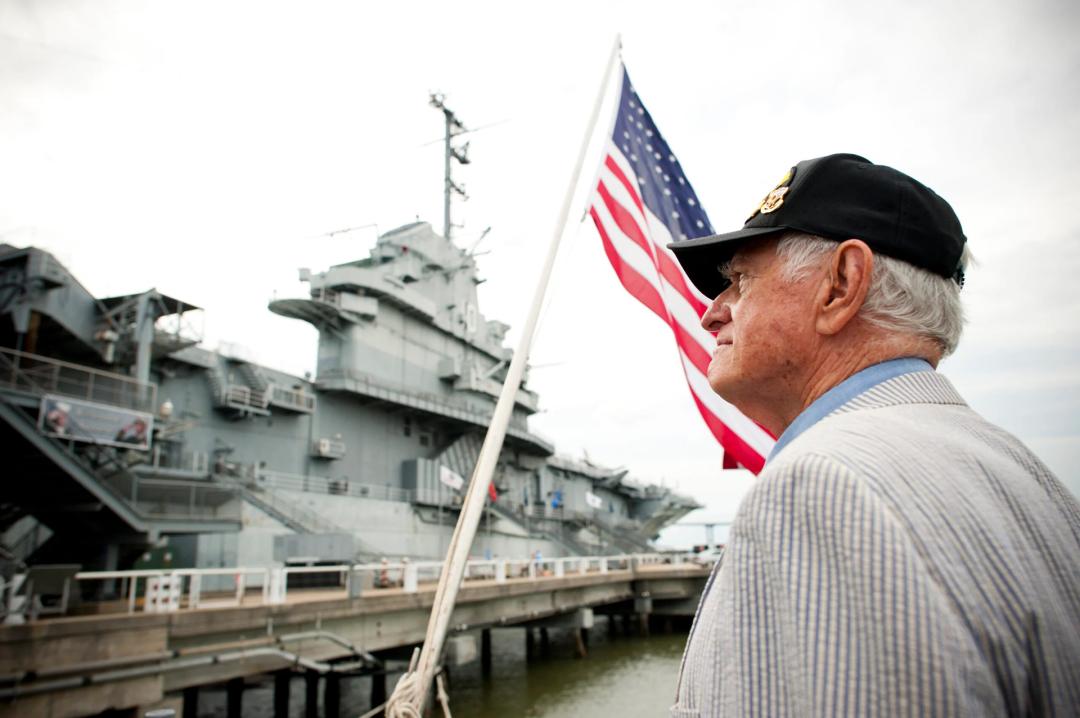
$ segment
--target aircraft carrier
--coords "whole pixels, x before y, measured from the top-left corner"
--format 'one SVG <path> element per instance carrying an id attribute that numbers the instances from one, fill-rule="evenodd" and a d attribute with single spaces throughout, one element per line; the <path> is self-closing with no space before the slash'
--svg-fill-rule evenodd
<path id="1" fill-rule="evenodd" d="M 485 317 L 478 306 L 476 257 L 452 242 L 451 199 L 464 193 L 450 175 L 455 164 L 468 164 L 467 147 L 456 140 L 469 131 L 437 94 L 430 102 L 445 118 L 443 232 L 419 221 L 381 234 L 366 258 L 315 271 L 300 269 L 307 296 L 271 300 L 272 313 L 312 324 L 319 333 L 315 376 L 297 377 L 261 364 L 237 346 L 202 347 L 193 304 L 154 290 L 123 296 L 96 298 L 53 255 L 41 248 L 0 244 L 0 438 L 4 451 L 3 489 L 0 495 L 0 552 L 5 578 L 33 563 L 91 570 L 272 566 L 444 556 L 512 355 L 503 342 L 509 325 Z M 560 456 L 551 442 L 530 429 L 528 420 L 540 407 L 527 376 L 518 393 L 473 553 L 481 557 L 555 557 L 650 551 L 659 531 L 700 505 L 668 489 L 631 478 L 626 471 Z"/>
<path id="2" fill-rule="evenodd" d="M 0 425 L 6 461 L 0 507 L 3 550 L 12 562 L 74 565 L 101 570 L 141 567 L 259 566 L 391 557 L 439 558 L 445 551 L 512 353 L 503 343 L 508 325 L 485 318 L 478 307 L 476 259 L 421 221 L 381 234 L 367 258 L 315 272 L 301 270 L 309 295 L 270 301 L 269 309 L 282 317 L 309 322 L 319 330 L 316 376 L 297 377 L 254 362 L 237 350 L 204 348 L 189 318 L 199 307 L 153 290 L 127 296 L 96 298 L 54 256 L 40 248 L 0 245 Z M 539 398 L 525 383 L 520 389 L 473 554 L 480 556 L 553 556 L 644 551 L 661 529 L 698 506 L 693 500 L 612 469 L 558 455 L 551 442 L 529 429 L 528 417 L 539 409 Z"/>

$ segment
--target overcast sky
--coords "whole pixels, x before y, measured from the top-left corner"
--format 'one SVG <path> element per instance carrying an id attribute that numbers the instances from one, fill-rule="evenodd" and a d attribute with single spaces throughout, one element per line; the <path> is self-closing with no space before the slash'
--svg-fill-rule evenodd
<path id="1" fill-rule="evenodd" d="M 1080 6 L 1069 0 L 1021 2 L 919 2 L 483 3 L 65 2 L 0 0 L 0 241 L 50 249 L 98 296 L 155 288 L 205 308 L 206 345 L 233 341 L 265 363 L 300 374 L 314 368 L 316 332 L 306 324 L 273 315 L 265 307 L 271 296 L 301 296 L 296 270 L 364 257 L 379 233 L 420 218 L 442 228 L 441 117 L 427 105 L 428 92 L 439 90 L 468 127 L 487 127 L 471 136 L 471 164 L 458 174 L 472 199 L 454 206 L 459 244 L 469 246 L 491 225 L 481 247 L 481 308 L 485 315 L 520 327 L 614 34 L 621 31 L 630 75 L 718 230 L 735 229 L 787 169 L 801 159 L 844 150 L 898 167 L 932 187 L 956 208 L 978 261 L 963 292 L 970 319 L 960 350 L 941 367 L 976 409 L 1021 437 L 1080 494 L 1080 295 L 1080 219 L 1075 211 L 1080 190 Z M 533 357 L 532 383 L 546 408 L 532 423 L 565 453 L 629 469 L 641 479 L 664 482 L 709 504 L 701 518 L 729 518 L 752 480 L 743 472 L 720 472 L 721 453 L 695 412 L 668 329 L 619 286 L 590 224 L 569 230 Z M 697 532 L 666 535 L 674 542 L 701 539 Z M 347 227 L 365 228 L 329 238 L 326 233 Z M 584 173 L 591 180 L 597 162 L 593 153 Z"/>

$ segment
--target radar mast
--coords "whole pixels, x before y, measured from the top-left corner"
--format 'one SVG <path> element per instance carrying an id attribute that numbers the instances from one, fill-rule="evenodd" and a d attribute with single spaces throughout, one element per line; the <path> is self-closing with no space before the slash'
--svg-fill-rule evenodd
<path id="1" fill-rule="evenodd" d="M 444 146 L 444 212 L 443 237 L 450 242 L 452 229 L 455 225 L 451 224 L 451 206 L 452 194 L 456 193 L 466 200 L 468 199 L 464 185 L 460 185 L 454 182 L 452 176 L 452 161 L 456 160 L 460 164 L 464 165 L 470 163 L 468 156 L 469 143 L 466 142 L 460 146 L 455 146 L 453 141 L 457 137 L 468 132 L 465 126 L 445 104 L 445 96 L 441 93 L 432 93 L 430 97 L 430 105 L 443 112 L 445 123 Z"/>

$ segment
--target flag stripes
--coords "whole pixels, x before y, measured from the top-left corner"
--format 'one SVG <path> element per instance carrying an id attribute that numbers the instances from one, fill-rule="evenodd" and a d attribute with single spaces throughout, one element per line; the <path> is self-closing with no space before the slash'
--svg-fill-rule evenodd
<path id="1" fill-rule="evenodd" d="M 709 387 L 706 375 L 715 341 L 699 324 L 709 302 L 692 287 L 666 245 L 672 241 L 711 234 L 712 229 L 680 167 L 633 90 L 624 68 L 622 93 L 612 137 L 608 142 L 589 210 L 607 256 L 622 286 L 671 328 L 691 395 L 707 427 L 725 450 L 725 468 L 735 461 L 757 474 L 774 442 L 773 436 L 718 397 Z"/>

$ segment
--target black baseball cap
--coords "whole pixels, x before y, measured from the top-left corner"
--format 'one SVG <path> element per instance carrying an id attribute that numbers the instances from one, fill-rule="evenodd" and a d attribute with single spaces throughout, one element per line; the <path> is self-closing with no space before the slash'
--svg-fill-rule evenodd
<path id="1" fill-rule="evenodd" d="M 730 260 L 737 248 L 748 240 L 795 230 L 839 241 L 855 238 L 863 240 L 872 250 L 963 283 L 961 260 L 966 239 L 957 216 L 947 202 L 920 182 L 888 166 L 877 165 L 855 154 L 835 154 L 799 162 L 762 201 L 740 230 L 668 244 L 695 287 L 710 299 L 724 291 L 729 283 L 718 271 L 719 266 Z"/>

